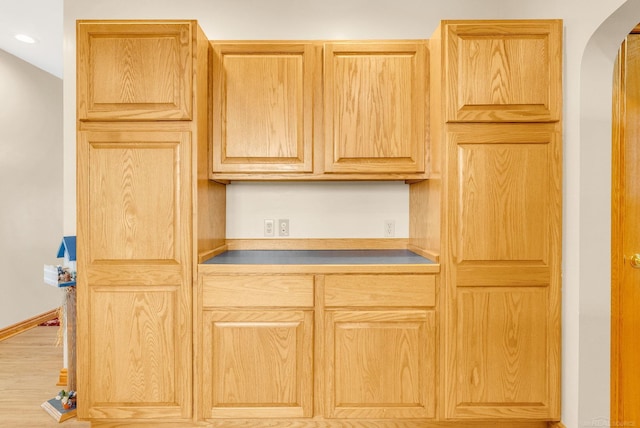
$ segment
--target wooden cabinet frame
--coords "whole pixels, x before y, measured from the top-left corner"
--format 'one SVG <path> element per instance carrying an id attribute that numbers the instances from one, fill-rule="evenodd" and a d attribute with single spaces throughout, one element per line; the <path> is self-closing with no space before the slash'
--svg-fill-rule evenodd
<path id="1" fill-rule="evenodd" d="M 196 426 L 204 419 L 213 426 L 236 426 L 293 425 L 305 428 L 369 425 L 378 428 L 458 426 L 536 428 L 557 425 L 560 417 L 561 153 L 561 73 L 562 21 L 537 21 L 444 21 L 428 45 L 416 47 L 408 75 L 418 82 L 411 95 L 425 93 L 425 99 L 401 110 L 413 118 L 405 133 L 417 138 L 409 150 L 381 151 L 383 162 L 366 150 L 351 150 L 332 140 L 340 110 L 317 103 L 336 98 L 321 87 L 322 74 L 297 65 L 287 69 L 301 74 L 287 82 L 312 95 L 312 102 L 295 94 L 296 137 L 249 161 L 247 169 L 236 168 L 249 157 L 242 150 L 216 154 L 228 170 L 212 173 L 209 134 L 212 118 L 224 122 L 224 111 L 211 112 L 210 96 L 224 97 L 208 87 L 211 45 L 194 21 L 85 21 L 78 23 L 78 336 L 80 415 L 100 426 Z M 436 271 L 413 267 L 302 268 L 270 266 L 251 272 L 251 281 L 233 281 L 237 271 L 220 270 L 227 279 L 211 288 L 192 277 L 209 273 L 198 263 L 228 248 L 225 238 L 225 193 L 223 183 L 234 180 L 407 180 L 410 184 L 410 236 L 405 246 L 442 262 L 442 281 L 408 277 Z M 309 56 L 317 67 L 322 63 L 318 45 L 292 48 L 287 54 Z M 350 44 L 329 42 L 327 51 L 356 56 L 363 53 Z M 257 392 L 245 387 L 263 371 L 270 380 Z M 389 380 L 391 391 L 361 380 L 368 375 Z M 397 343 L 401 354 L 383 354 L 384 342 Z M 405 55 L 412 43 L 401 41 L 391 55 Z M 366 44 L 365 53 L 386 52 L 376 43 Z M 341 80 L 325 68 L 327 83 Z M 243 354 L 241 350 L 255 343 L 257 351 Z M 477 73 L 490 77 L 476 85 Z M 226 378 L 231 372 L 250 381 Z M 225 381 L 219 385 L 209 382 L 214 376 Z M 374 246 L 399 245 L 378 240 Z M 211 79 L 220 89 L 221 76 Z M 430 70 L 418 70 L 425 61 Z"/>
<path id="2" fill-rule="evenodd" d="M 274 42 L 254 43 L 211 42 L 213 54 L 211 75 L 212 83 L 212 173 L 247 173 L 304 172 L 309 173 L 313 171 L 313 147 L 318 139 L 314 130 L 315 88 L 319 83 L 319 74 L 320 51 L 319 46 L 309 42 Z"/>
<path id="3" fill-rule="evenodd" d="M 203 347 L 203 416 L 207 419 L 230 418 L 297 418 L 313 416 L 313 311 L 289 310 L 216 310 L 204 312 Z"/>
<path id="4" fill-rule="evenodd" d="M 382 418 L 433 418 L 435 414 L 435 385 L 436 361 L 435 318 L 434 311 L 420 310 L 355 310 L 337 309 L 327 311 L 325 315 L 325 329 L 326 417 L 331 418 L 369 419 Z"/>
<path id="5" fill-rule="evenodd" d="M 194 21 L 147 21 L 143 22 L 121 21 L 80 21 L 77 26 L 78 54 L 77 60 L 78 116 L 79 120 L 191 120 L 193 116 L 193 45 L 197 34 Z"/>

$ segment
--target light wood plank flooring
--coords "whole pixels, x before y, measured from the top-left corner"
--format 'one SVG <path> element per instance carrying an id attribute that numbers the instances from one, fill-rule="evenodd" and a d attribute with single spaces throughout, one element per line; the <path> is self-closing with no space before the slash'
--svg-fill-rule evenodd
<path id="1" fill-rule="evenodd" d="M 63 364 L 62 347 L 56 347 L 57 327 L 36 327 L 32 329 L 0 342 L 0 427 L 16 428 L 37 428 L 56 427 L 67 428 L 90 427 L 90 423 L 78 421 L 75 417 L 59 424 L 39 406 L 45 401 L 55 396 L 61 387 L 56 386 L 60 370 Z"/>

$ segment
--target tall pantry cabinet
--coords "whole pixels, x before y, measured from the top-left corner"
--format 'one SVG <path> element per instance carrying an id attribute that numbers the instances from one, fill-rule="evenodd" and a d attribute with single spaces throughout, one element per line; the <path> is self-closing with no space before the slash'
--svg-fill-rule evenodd
<path id="1" fill-rule="evenodd" d="M 561 219 L 561 45 L 562 23 L 558 20 L 535 21 L 443 21 L 431 40 L 432 153 L 433 179 L 412 186 L 411 193 L 414 243 L 434 248 L 439 252 L 443 287 L 440 297 L 441 365 L 441 416 L 446 419 L 511 418 L 559 420 L 560 410 L 560 379 Z M 425 213 L 426 222 L 414 217 L 419 213 Z M 437 200 L 441 202 L 439 211 L 432 207 Z M 424 208 L 426 199 L 432 204 Z"/>
<path id="2" fill-rule="evenodd" d="M 194 253 L 218 245 L 225 235 L 218 222 L 224 223 L 224 189 L 206 181 L 208 41 L 194 21 L 97 22 L 81 21 L 77 24 L 78 194 L 78 369 L 79 417 L 95 419 L 190 419 L 192 415 L 192 273 L 195 265 Z M 198 209 L 210 211 L 200 222 L 194 221 Z M 220 215 L 222 220 L 207 220 Z"/>

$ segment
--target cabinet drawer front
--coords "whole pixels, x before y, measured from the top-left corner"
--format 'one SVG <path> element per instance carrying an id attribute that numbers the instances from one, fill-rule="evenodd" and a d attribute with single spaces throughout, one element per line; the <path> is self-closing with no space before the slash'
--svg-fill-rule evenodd
<path id="1" fill-rule="evenodd" d="M 203 294 L 203 307 L 312 307 L 314 303 L 313 290 L 313 277 L 301 275 L 217 275 L 202 278 Z"/>
<path id="2" fill-rule="evenodd" d="M 382 306 L 388 307 L 417 306 L 424 307 L 435 306 L 435 275 L 326 275 L 325 280 L 325 306 L 363 306 L 367 307 Z"/>

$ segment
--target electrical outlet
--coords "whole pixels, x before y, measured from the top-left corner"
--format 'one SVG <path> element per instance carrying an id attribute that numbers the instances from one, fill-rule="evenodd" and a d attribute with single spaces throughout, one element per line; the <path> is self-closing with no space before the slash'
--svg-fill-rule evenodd
<path id="1" fill-rule="evenodd" d="M 274 237 L 275 235 L 275 221 L 272 219 L 264 219 L 264 236 L 267 237 Z"/>
<path id="2" fill-rule="evenodd" d="M 385 220 L 384 223 L 384 237 L 387 238 L 394 237 L 395 235 L 395 221 L 393 220 Z"/>
<path id="3" fill-rule="evenodd" d="M 281 236 L 289 236 L 289 219 L 279 219 L 278 222 L 278 235 Z"/>

